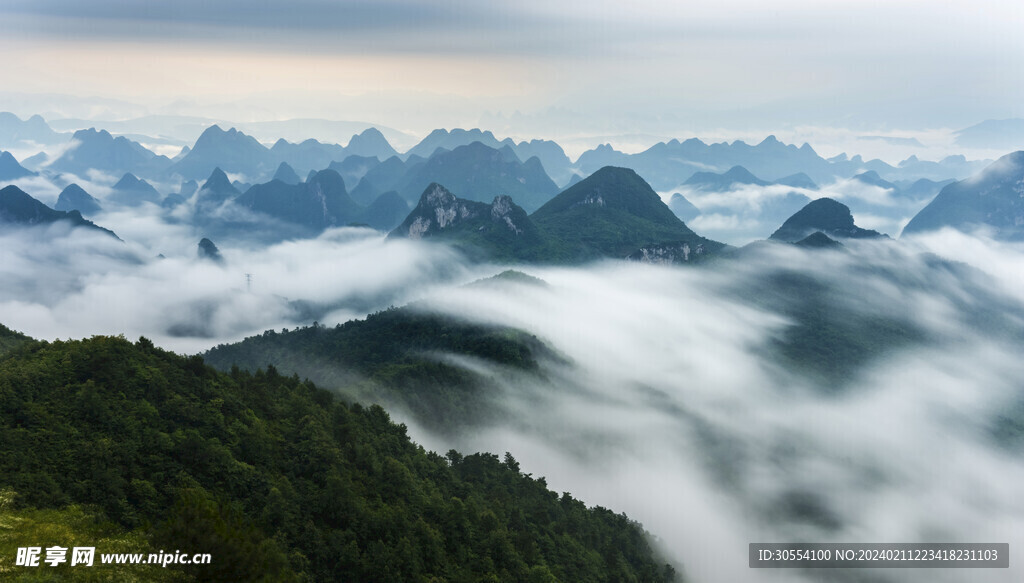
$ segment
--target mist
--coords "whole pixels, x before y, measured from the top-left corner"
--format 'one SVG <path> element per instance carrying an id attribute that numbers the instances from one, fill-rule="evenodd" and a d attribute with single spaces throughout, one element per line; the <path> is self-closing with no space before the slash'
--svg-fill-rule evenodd
<path id="1" fill-rule="evenodd" d="M 756 260 L 721 265 L 718 269 L 686 270 L 610 262 L 587 269 L 528 269 L 550 286 L 506 283 L 501 291 L 471 287 L 448 290 L 425 303 L 430 309 L 478 321 L 516 327 L 538 335 L 569 363 L 546 363 L 546 382 L 510 379 L 507 370 L 488 375 L 501 390 L 505 423 L 454 436 L 431 435 L 412 417 L 399 415 L 417 440 L 433 450 L 512 452 L 526 472 L 545 477 L 550 488 L 624 513 L 643 524 L 694 581 L 963 581 L 1018 581 L 1021 568 L 983 570 L 752 570 L 747 567 L 747 544 L 753 542 L 1007 542 L 1014 548 L 1024 543 L 1024 502 L 1018 492 L 1024 473 L 1019 440 L 1006 440 L 999 425 L 1022 410 L 1024 366 L 1019 357 L 1024 332 L 1024 293 L 1011 281 L 1024 259 L 1024 248 L 951 233 L 911 241 L 853 244 L 850 252 L 806 252 L 784 246 L 762 250 Z M 779 346 L 797 323 L 784 308 L 793 298 L 774 283 L 782 276 L 799 278 L 821 288 L 829 309 L 865 323 L 888 317 L 915 331 L 906 342 L 867 359 L 839 379 L 825 379 L 788 362 Z M 980 270 L 955 260 L 981 256 Z"/>
<path id="2" fill-rule="evenodd" d="M 666 555 L 695 581 L 955 581 L 966 572 L 952 570 L 830 571 L 752 570 L 746 566 L 749 542 L 1008 542 L 1013 548 L 1024 543 L 1024 505 L 1018 486 L 1024 478 L 1019 427 L 1024 426 L 1024 366 L 1019 357 L 1024 340 L 1024 247 L 950 230 L 898 241 L 848 242 L 842 251 L 806 251 L 781 243 L 751 250 L 747 257 L 696 270 L 611 261 L 577 268 L 519 267 L 548 285 L 499 281 L 487 286 L 463 285 L 507 268 L 499 265 L 470 265 L 444 245 L 390 240 L 370 229 L 338 228 L 318 236 L 261 246 L 235 240 L 219 241 L 223 264 L 197 258 L 193 227 L 165 222 L 156 206 L 97 217 L 125 240 L 60 224 L 0 232 L 0 323 L 40 339 L 77 338 L 100 334 L 150 337 L 158 346 L 192 354 L 263 331 L 320 322 L 330 326 L 397 304 L 530 331 L 561 357 L 542 364 L 542 375 L 520 376 L 473 361 L 493 386 L 503 422 L 440 436 L 400 409 L 390 409 L 416 440 L 431 450 L 511 452 L 527 472 L 589 504 L 624 512 L 651 532 Z M 878 336 L 880 349 L 845 354 L 842 368 L 800 360 L 800 344 L 820 321 L 808 317 L 809 306 L 840 334 Z M 1012 560 L 1010 570 L 970 570 L 972 581 L 1017 581 L 1022 573 Z"/>
<path id="3" fill-rule="evenodd" d="M 198 237 L 184 225 L 168 225 L 155 216 L 129 217 L 128 213 L 102 215 L 125 241 L 58 223 L 51 226 L 3 230 L 0 237 L 0 323 L 40 339 L 77 338 L 100 334 L 148 337 L 162 347 L 184 353 L 193 353 L 270 329 L 289 328 L 318 320 L 343 321 L 394 305 L 402 305 L 452 279 L 465 279 L 467 270 L 446 247 L 385 241 L 381 234 L 370 229 L 350 228 L 332 229 L 313 239 L 287 241 L 265 247 L 216 241 L 225 260 L 221 263 L 200 259 L 197 254 Z"/>

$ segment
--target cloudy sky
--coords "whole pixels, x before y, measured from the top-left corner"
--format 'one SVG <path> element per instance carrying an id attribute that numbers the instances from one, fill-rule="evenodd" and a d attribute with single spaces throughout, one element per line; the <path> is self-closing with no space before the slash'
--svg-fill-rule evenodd
<path id="1" fill-rule="evenodd" d="M 44 93 L 93 98 L 72 104 L 53 95 L 43 101 L 52 115 L 112 117 L 167 113 L 246 118 L 239 121 L 309 117 L 369 121 L 420 134 L 432 128 L 482 125 L 507 134 L 630 134 L 684 135 L 723 129 L 756 131 L 805 125 L 881 132 L 964 127 L 985 119 L 1023 116 L 1024 78 L 1024 9 L 1012 1 L 735 0 L 640 0 L 635 2 L 522 0 L 515 2 L 388 0 L 221 0 L 181 0 L 171 3 L 118 0 L 8 0 L 0 4 L 0 73 L 5 82 L 0 98 L 12 110 L 32 102 L 24 95 Z"/>

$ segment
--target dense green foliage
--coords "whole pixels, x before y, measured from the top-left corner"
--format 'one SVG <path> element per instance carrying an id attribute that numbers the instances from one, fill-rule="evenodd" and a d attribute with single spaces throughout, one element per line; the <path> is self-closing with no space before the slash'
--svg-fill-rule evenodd
<path id="1" fill-rule="evenodd" d="M 29 337 L 0 324 L 0 357 L 28 341 Z"/>
<path id="2" fill-rule="evenodd" d="M 181 571 L 148 564 L 102 564 L 99 553 L 122 554 L 159 554 L 159 549 L 153 548 L 150 539 L 140 530 L 128 532 L 122 527 L 78 506 L 55 509 L 14 509 L 12 503 L 16 494 L 10 490 L 0 490 L 0 580 L 18 583 L 56 583 L 66 581 L 85 583 L 118 583 L 126 581 L 167 582 L 188 581 L 188 577 Z M 66 562 L 52 566 L 45 563 L 45 550 L 41 554 L 39 567 L 29 568 L 14 566 L 18 548 L 31 547 L 48 548 L 57 546 L 67 549 Z M 71 550 L 75 547 L 95 547 L 99 544 L 92 567 L 70 565 Z"/>
<path id="3" fill-rule="evenodd" d="M 284 374 L 297 374 L 322 386 L 342 390 L 348 398 L 402 405 L 433 430 L 449 430 L 489 421 L 486 384 L 480 375 L 445 361 L 440 355 L 453 354 L 485 361 L 498 367 L 533 372 L 539 371 L 538 358 L 555 358 L 539 339 L 518 330 L 470 323 L 446 316 L 424 313 L 408 308 L 394 308 L 329 328 L 316 325 L 278 332 L 270 330 L 237 343 L 214 347 L 205 356 L 208 363 L 226 372 L 233 366 L 254 370 L 272 364 Z"/>
<path id="4" fill-rule="evenodd" d="M 522 473 L 512 456 L 431 454 L 410 441 L 403 426 L 393 424 L 382 408 L 342 404 L 328 392 L 274 370 L 221 373 L 204 364 L 202 357 L 183 357 L 157 349 L 144 338 L 133 344 L 121 338 L 97 337 L 84 341 L 26 343 L 0 360 L 0 486 L 17 492 L 14 509 L 29 518 L 36 509 L 58 509 L 53 521 L 72 521 L 79 532 L 89 533 L 78 508 L 116 525 L 115 538 L 124 541 L 143 533 L 149 542 L 139 547 L 211 553 L 214 563 L 182 571 L 196 581 L 659 581 L 673 578 L 672 568 L 654 562 L 644 531 L 624 516 L 549 492 L 544 481 Z"/>

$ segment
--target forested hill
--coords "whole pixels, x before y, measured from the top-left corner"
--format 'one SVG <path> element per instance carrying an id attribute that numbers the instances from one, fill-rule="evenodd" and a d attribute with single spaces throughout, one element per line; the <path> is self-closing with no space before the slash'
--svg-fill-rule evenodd
<path id="1" fill-rule="evenodd" d="M 486 378 L 464 366 L 459 366 L 444 357 L 453 355 L 484 362 L 492 368 L 540 374 L 540 360 L 558 358 L 543 342 L 531 334 L 510 328 L 472 323 L 448 316 L 421 312 L 410 306 L 390 309 L 332 327 L 316 325 L 277 332 L 270 330 L 234 344 L 217 346 L 206 353 L 206 362 L 226 372 L 233 366 L 253 370 L 272 364 L 285 375 L 296 374 L 354 399 L 402 406 L 414 414 L 419 421 L 435 431 L 452 431 L 475 424 L 487 424 L 495 412 L 489 405 Z"/>
<path id="2" fill-rule="evenodd" d="M 144 338 L 133 344 L 122 338 L 96 337 L 87 340 L 47 343 L 27 340 L 0 358 L 0 524 L 18 523 L 33 530 L 0 530 L 0 557 L 7 563 L 17 546 L 95 544 L 98 552 L 153 552 L 163 549 L 212 554 L 212 563 L 184 571 L 123 568 L 108 579 L 229 581 L 672 581 L 674 572 L 654 556 L 643 529 L 623 515 L 550 492 L 544 480 L 522 473 L 512 455 L 435 455 L 410 441 L 404 426 L 393 424 L 383 409 L 339 402 L 331 393 L 269 368 L 265 371 L 221 373 L 204 364 L 202 357 L 183 357 L 157 348 Z M 57 576 L 66 581 L 86 574 L 45 566 L 15 574 L 30 580 Z M 40 533 L 37 540 L 23 540 L 25 532 Z"/>

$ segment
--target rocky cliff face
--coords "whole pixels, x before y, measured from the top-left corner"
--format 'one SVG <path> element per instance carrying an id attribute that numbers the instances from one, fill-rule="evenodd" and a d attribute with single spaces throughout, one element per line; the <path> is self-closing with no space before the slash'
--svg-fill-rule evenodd
<path id="1" fill-rule="evenodd" d="M 451 228 L 484 215 L 488 205 L 481 203 L 459 199 L 453 194 L 442 186 L 436 183 L 431 183 L 424 192 L 416 208 L 396 230 L 402 236 L 414 239 L 418 239 L 434 235 L 441 231 Z"/>

